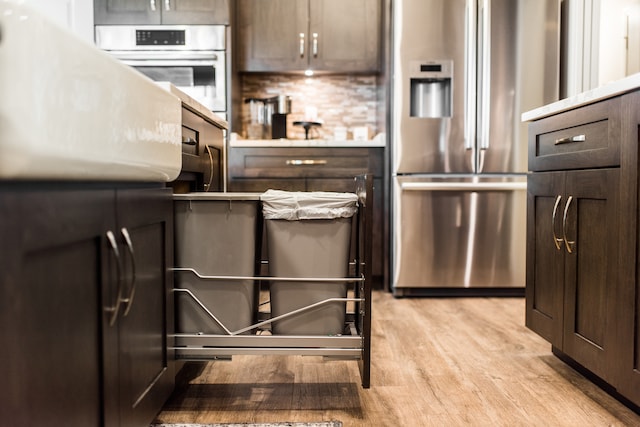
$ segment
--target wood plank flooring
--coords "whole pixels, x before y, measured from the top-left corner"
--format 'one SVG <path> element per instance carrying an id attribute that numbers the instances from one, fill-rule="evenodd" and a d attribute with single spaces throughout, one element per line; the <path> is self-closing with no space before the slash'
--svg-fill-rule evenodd
<path id="1" fill-rule="evenodd" d="M 640 426 L 640 416 L 624 406 L 551 354 L 550 345 L 524 327 L 524 298 L 427 298 L 395 299 L 389 294 L 378 290 L 373 297 L 371 389 L 361 389 L 357 361 L 325 361 L 318 357 L 286 356 L 235 356 L 231 362 L 210 362 L 188 385 L 178 388 L 155 422 L 178 423 L 317 421 L 339 420 L 346 426 Z"/>

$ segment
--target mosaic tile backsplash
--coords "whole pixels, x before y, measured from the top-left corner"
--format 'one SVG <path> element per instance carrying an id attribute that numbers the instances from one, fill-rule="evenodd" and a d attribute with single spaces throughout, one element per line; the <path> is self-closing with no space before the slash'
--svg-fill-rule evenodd
<path id="1" fill-rule="evenodd" d="M 242 78 L 242 98 L 267 98 L 279 95 L 289 95 L 292 99 L 292 112 L 287 117 L 287 138 L 292 139 L 305 139 L 305 133 L 303 127 L 292 125 L 296 121 L 316 121 L 323 124 L 319 127 L 313 127 L 310 132 L 310 139 L 334 139 L 335 134 L 342 127 L 346 128 L 348 139 L 353 139 L 353 128 L 367 126 L 369 139 L 373 138 L 377 133 L 385 131 L 378 126 L 379 114 L 379 104 L 377 79 L 375 75 L 324 75 L 309 77 L 298 75 L 266 74 L 244 74 Z M 250 105 L 242 102 L 242 138 L 248 138 L 247 131 L 250 121 Z"/>

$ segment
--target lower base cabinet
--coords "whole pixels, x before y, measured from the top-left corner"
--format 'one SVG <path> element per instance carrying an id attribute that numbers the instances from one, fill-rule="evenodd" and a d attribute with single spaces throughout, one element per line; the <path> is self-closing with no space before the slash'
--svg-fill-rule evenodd
<path id="1" fill-rule="evenodd" d="M 618 226 L 616 219 L 619 212 L 618 194 L 619 182 L 619 168 L 606 169 L 532 173 L 529 178 L 529 216 L 533 230 L 529 237 L 529 258 L 530 265 L 527 300 L 527 325 L 538 332 L 554 346 L 605 380 L 614 382 L 616 373 L 615 353 L 616 337 L 613 333 L 617 312 L 615 303 L 618 272 Z M 559 227 L 564 220 L 565 227 Z"/>
<path id="2" fill-rule="evenodd" d="M 55 186 L 45 183 L 0 183 L 0 320 L 2 325 L 0 337 L 7 349 L 0 370 L 4 385 L 0 389 L 0 416 L 17 426 L 52 425 L 79 426 L 144 426 L 151 422 L 173 389 L 174 379 L 173 365 L 167 350 L 167 337 L 173 323 L 171 296 L 172 278 L 168 270 L 173 255 L 171 190 L 158 187 L 106 186 L 95 184 L 60 184 Z"/>
<path id="3" fill-rule="evenodd" d="M 638 148 L 640 141 L 640 90 L 574 108 L 532 121 L 529 126 L 529 162 L 527 216 L 527 250 L 526 325 L 551 343 L 553 352 L 596 378 L 596 382 L 626 403 L 640 408 L 640 255 L 638 243 L 640 239 Z"/>

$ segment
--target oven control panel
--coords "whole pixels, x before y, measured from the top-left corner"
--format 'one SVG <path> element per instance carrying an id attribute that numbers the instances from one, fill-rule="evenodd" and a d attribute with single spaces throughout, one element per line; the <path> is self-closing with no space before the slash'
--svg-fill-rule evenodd
<path id="1" fill-rule="evenodd" d="M 143 30 L 136 30 L 136 45 L 141 46 L 181 46 L 185 45 L 185 30 L 157 30 L 145 29 Z"/>

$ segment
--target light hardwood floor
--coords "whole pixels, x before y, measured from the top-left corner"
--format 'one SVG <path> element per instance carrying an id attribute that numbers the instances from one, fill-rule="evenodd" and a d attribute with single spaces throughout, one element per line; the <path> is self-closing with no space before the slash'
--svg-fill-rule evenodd
<path id="1" fill-rule="evenodd" d="M 235 356 L 231 362 L 212 362 L 187 386 L 177 389 L 155 422 L 178 423 L 317 421 L 339 420 L 346 426 L 640 426 L 640 417 L 617 401 L 551 354 L 550 345 L 524 327 L 524 298 L 428 298 L 394 299 L 390 294 L 378 291 L 373 297 L 371 389 L 361 389 L 356 361 L 324 361 L 319 357 L 285 356 Z"/>

